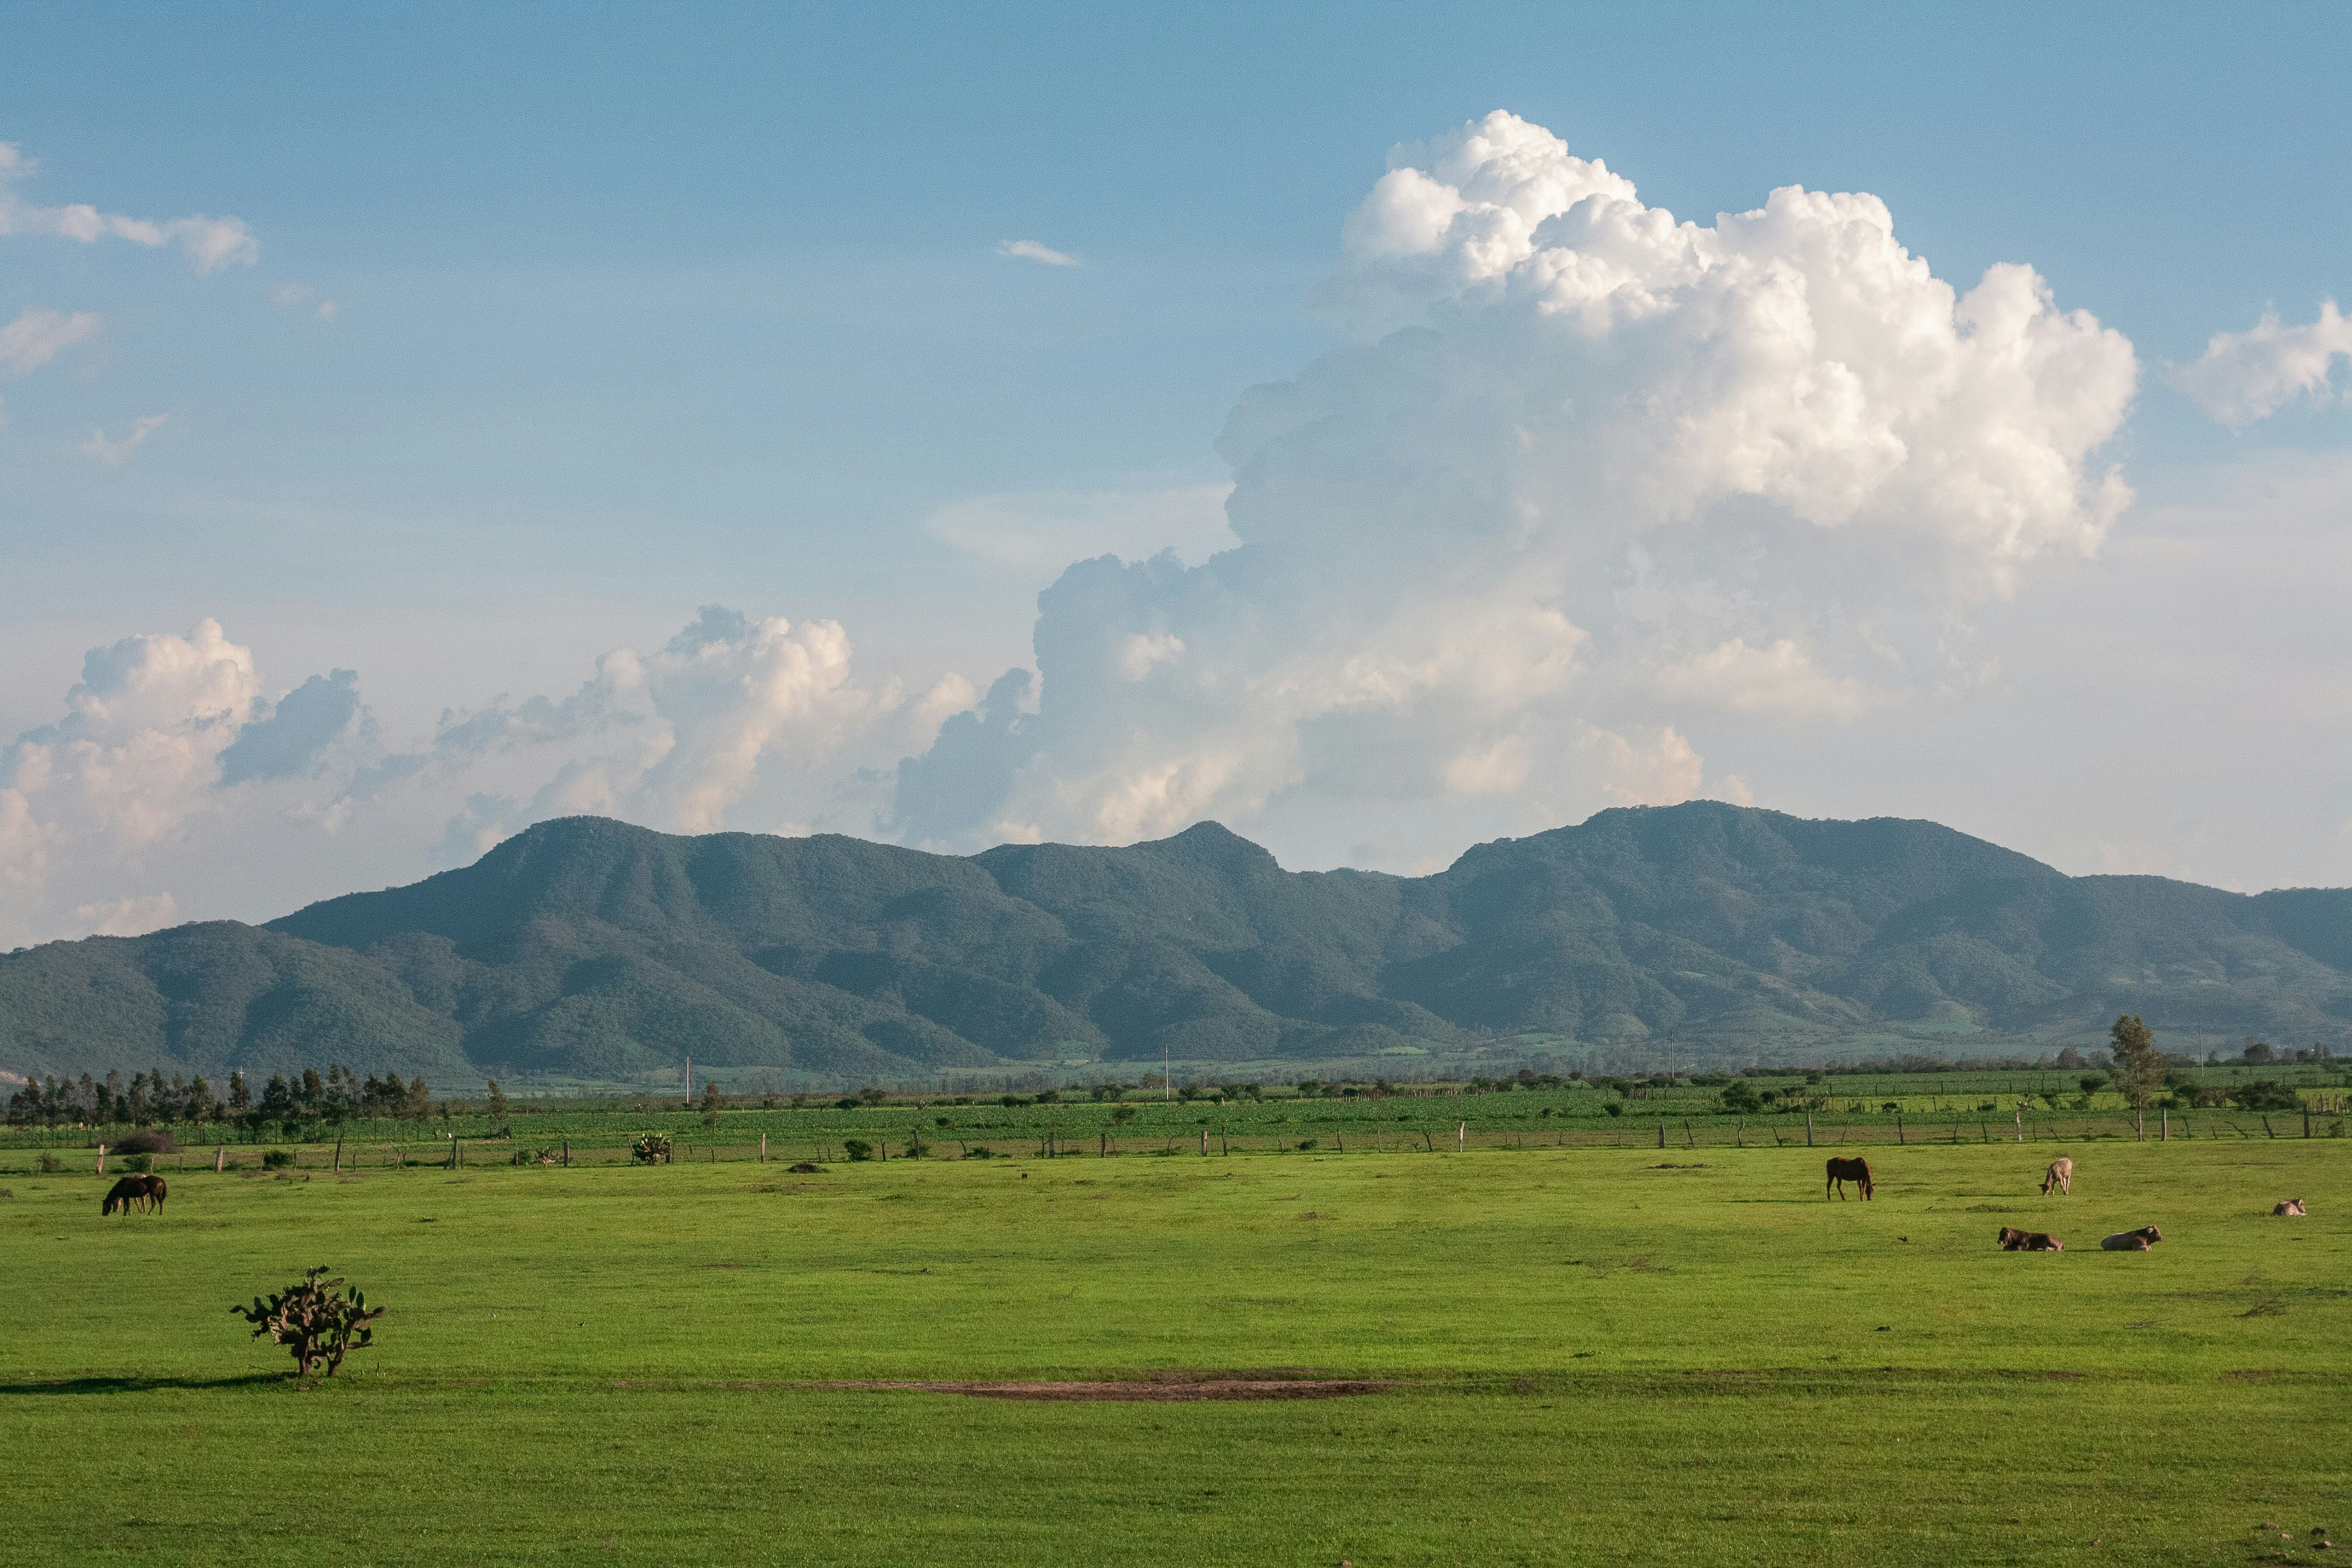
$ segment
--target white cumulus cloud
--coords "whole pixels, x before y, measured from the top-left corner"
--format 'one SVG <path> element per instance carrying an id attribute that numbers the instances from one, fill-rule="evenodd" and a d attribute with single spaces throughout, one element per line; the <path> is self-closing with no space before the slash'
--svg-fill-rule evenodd
<path id="1" fill-rule="evenodd" d="M 2352 321 L 2343 316 L 2334 300 L 2326 300 L 2313 322 L 2298 326 L 2283 325 L 2275 310 L 2265 310 L 2252 330 L 2214 334 L 2198 362 L 2173 369 L 2171 382 L 2213 417 L 2237 430 L 2266 417 L 2300 397 L 2323 404 L 2334 395 L 2331 379 L 2337 356 L 2352 357 Z"/>
<path id="2" fill-rule="evenodd" d="M 1967 605 L 2012 595 L 2036 559 L 2095 554 L 2131 493 L 2100 452 L 2129 411 L 2138 370 L 2130 342 L 2082 310 L 2063 309 L 2031 268 L 2003 264 L 1961 290 L 1906 248 L 1876 196 L 1779 188 L 1755 208 L 1697 225 L 1643 203 L 1633 183 L 1538 126 L 1499 112 L 1426 143 L 1403 147 L 1342 229 L 1339 269 L 1318 298 L 1356 341 L 1242 398 L 1218 444 L 1234 476 L 1224 510 L 1235 545 L 1190 567 L 1171 556 L 1079 561 L 1039 599 L 1034 694 L 984 701 L 899 770 L 899 826 L 918 842 L 970 844 L 1009 832 L 1107 841 L 1175 829 L 1196 816 L 1330 815 L 1352 802 L 1522 800 L 1552 818 L 1611 800 L 1686 798 L 1705 783 L 1685 716 L 1726 711 L 1780 724 L 1832 723 L 1938 687 L 1967 640 Z"/>

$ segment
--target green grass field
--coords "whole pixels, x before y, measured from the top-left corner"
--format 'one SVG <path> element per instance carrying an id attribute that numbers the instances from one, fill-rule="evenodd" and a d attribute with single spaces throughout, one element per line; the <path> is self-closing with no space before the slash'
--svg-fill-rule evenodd
<path id="1" fill-rule="evenodd" d="M 2328 1562 L 2309 1531 L 2352 1527 L 2346 1352 L 2352 1343 L 2352 1144 L 2322 1138 L 2086 1145 L 2071 1199 L 2035 1194 L 2051 1143 L 1874 1148 L 1876 1203 L 1823 1203 L 1818 1150 L 1545 1148 L 1417 1154 L 890 1162 L 795 1177 L 774 1165 L 363 1170 L 362 1174 L 175 1173 L 166 1215 L 102 1221 L 92 1175 L 0 1175 L 0 1405 L 11 1563 L 1979 1563 Z M 324 1261 L 390 1306 L 377 1342 L 331 1383 L 299 1390 L 227 1307 Z M 1394 1384 L 1368 1397 L 1257 1401 L 1011 1400 L 827 1382 L 1136 1379 L 1171 1369 L 1365 1376 Z M 2057 1231 L 2064 1255 L 2000 1254 L 1992 1233 L 2011 1222 Z M 2168 1237 L 2152 1254 L 2103 1254 L 2100 1235 L 2154 1222 Z M 2311 1219 L 2271 1218 L 2284 1195 L 2306 1197 Z"/>

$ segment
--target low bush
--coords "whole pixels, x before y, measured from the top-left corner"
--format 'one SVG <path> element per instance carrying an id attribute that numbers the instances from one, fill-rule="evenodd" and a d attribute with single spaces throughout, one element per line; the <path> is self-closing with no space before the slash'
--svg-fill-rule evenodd
<path id="1" fill-rule="evenodd" d="M 121 1170 L 130 1173 L 145 1173 L 151 1171 L 153 1158 L 145 1152 L 127 1155 L 121 1162 Z"/>
<path id="2" fill-rule="evenodd" d="M 640 1136 L 631 1147 L 632 1161 L 642 1163 L 670 1163 L 673 1157 L 672 1141 L 665 1135 L 648 1132 Z"/>
<path id="3" fill-rule="evenodd" d="M 61 1157 L 52 1152 L 42 1152 L 37 1156 L 37 1164 L 38 1171 L 43 1173 L 58 1173 L 64 1168 Z"/>
<path id="4" fill-rule="evenodd" d="M 293 1152 L 284 1150 L 269 1150 L 263 1154 L 261 1163 L 264 1170 L 280 1170 L 292 1166 L 296 1158 Z"/>
<path id="5" fill-rule="evenodd" d="M 995 1152 L 988 1145 L 971 1145 L 966 1150 L 964 1157 L 970 1159 L 987 1159 L 995 1157 Z"/>
<path id="6" fill-rule="evenodd" d="M 872 1160 L 875 1146 L 868 1141 L 852 1138 L 845 1140 L 844 1148 L 847 1157 L 853 1163 Z"/>
<path id="7" fill-rule="evenodd" d="M 156 1129 L 145 1129 L 134 1132 L 113 1146 L 115 1152 L 127 1155 L 139 1154 L 175 1153 L 182 1152 L 168 1132 Z"/>

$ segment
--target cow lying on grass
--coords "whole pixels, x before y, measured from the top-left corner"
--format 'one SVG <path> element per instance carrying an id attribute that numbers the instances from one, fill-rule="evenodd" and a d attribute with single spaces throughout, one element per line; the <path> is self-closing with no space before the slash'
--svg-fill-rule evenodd
<path id="1" fill-rule="evenodd" d="M 2307 1216 L 2304 1200 L 2297 1198 L 2284 1199 L 2275 1205 L 2273 1212 L 2275 1216 Z"/>
<path id="2" fill-rule="evenodd" d="M 2004 1250 L 2045 1251 L 2063 1251 L 2064 1243 L 2047 1233 L 2028 1231 L 2004 1226 L 1999 1232 L 2000 1247 Z"/>
<path id="3" fill-rule="evenodd" d="M 2104 1250 L 2146 1251 L 2163 1237 L 2156 1226 L 2147 1226 L 2137 1229 L 2108 1236 L 2103 1239 L 2101 1246 Z"/>

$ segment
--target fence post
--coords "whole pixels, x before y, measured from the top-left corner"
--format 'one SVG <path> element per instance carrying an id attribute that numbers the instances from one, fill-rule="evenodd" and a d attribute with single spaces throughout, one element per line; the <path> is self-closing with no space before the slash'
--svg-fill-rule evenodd
<path id="1" fill-rule="evenodd" d="M 1814 1145 L 1812 1115 L 1810 1107 L 1806 1111 L 1806 1144 L 1809 1149 Z"/>
<path id="2" fill-rule="evenodd" d="M 1108 1152 L 1108 1139 L 1107 1131 L 1098 1134 L 1098 1157 L 1107 1157 Z"/>
<path id="3" fill-rule="evenodd" d="M 1204 1125 L 1201 1131 L 1201 1148 L 1200 1152 L 1202 1157 L 1206 1157 L 1209 1153 L 1208 1143 L 1209 1135 Z"/>
<path id="4" fill-rule="evenodd" d="M 1695 1149 L 1695 1139 L 1690 1121 L 1685 1118 L 1686 1147 Z"/>
<path id="5" fill-rule="evenodd" d="M 2024 1131 L 2022 1124 L 2022 1111 L 2021 1108 L 2014 1112 L 2017 1130 L 2017 1142 L 2021 1142 L 2025 1141 Z"/>
<path id="6" fill-rule="evenodd" d="M 2266 1137 L 2274 1139 L 2276 1135 L 2266 1114 L 2261 1118 L 2265 1131 Z"/>
<path id="7" fill-rule="evenodd" d="M 105 1173 L 105 1159 L 107 1149 L 107 1145 L 101 1142 L 97 1147 L 96 1173 L 101 1176 Z"/>
<path id="8" fill-rule="evenodd" d="M 341 1152 L 342 1145 L 342 1136 L 339 1133 L 334 1151 L 331 1169 L 334 1173 L 340 1173 Z"/>
<path id="9" fill-rule="evenodd" d="M 216 1145 L 215 1168 L 215 1173 L 221 1173 L 225 1167 L 225 1145 Z"/>
<path id="10" fill-rule="evenodd" d="M 1665 1124 L 1662 1118 L 1657 1124 L 1657 1147 L 1662 1150 L 1665 1147 Z"/>
<path id="11" fill-rule="evenodd" d="M 569 1162 L 569 1152 L 568 1137 L 562 1141 L 562 1162 L 563 1167 L 568 1169 Z"/>
<path id="12" fill-rule="evenodd" d="M 1744 1115 L 1736 1121 L 1735 1134 L 1737 1146 L 1744 1149 Z"/>
<path id="13" fill-rule="evenodd" d="M 759 1163 L 764 1163 L 767 1157 L 767 1146 L 768 1141 L 767 1134 L 762 1131 L 760 1142 L 760 1151 L 758 1158 Z"/>
<path id="14" fill-rule="evenodd" d="M 1906 1143 L 1906 1140 L 1901 1113 L 1898 1110 L 1896 1116 L 1899 1145 Z"/>
<path id="15" fill-rule="evenodd" d="M 1457 1152 L 1466 1152 L 1466 1120 L 1458 1125 L 1457 1131 Z M 1663 1138 L 1663 1123 L 1661 1123 L 1661 1135 Z"/>
<path id="16" fill-rule="evenodd" d="M 2135 1107 L 2135 1130 L 2137 1141 L 2145 1141 L 2144 1118 L 2144 1106 Z"/>
<path id="17" fill-rule="evenodd" d="M 2303 1111 L 2304 1131 L 2303 1135 L 2306 1140 L 2312 1136 L 2311 1130 L 2311 1115 L 2307 1105 Z"/>

